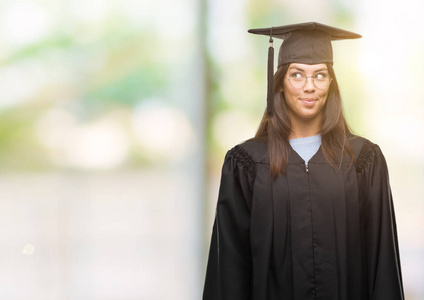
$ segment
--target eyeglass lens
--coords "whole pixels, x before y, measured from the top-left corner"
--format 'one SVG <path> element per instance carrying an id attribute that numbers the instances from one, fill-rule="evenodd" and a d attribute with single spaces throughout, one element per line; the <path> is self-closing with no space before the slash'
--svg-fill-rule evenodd
<path id="1" fill-rule="evenodd" d="M 303 88 L 306 84 L 307 78 L 311 78 L 316 88 L 320 89 L 324 89 L 328 87 L 331 81 L 331 77 L 328 74 L 324 73 L 319 73 L 313 76 L 306 76 L 304 73 L 296 72 L 289 75 L 289 81 L 292 86 L 297 89 Z"/>

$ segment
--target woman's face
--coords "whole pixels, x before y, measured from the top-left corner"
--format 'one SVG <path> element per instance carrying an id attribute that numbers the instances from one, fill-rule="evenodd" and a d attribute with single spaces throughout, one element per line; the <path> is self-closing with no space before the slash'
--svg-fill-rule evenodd
<path id="1" fill-rule="evenodd" d="M 317 88 L 314 83 L 315 78 L 323 78 L 322 76 L 330 77 L 326 63 L 310 65 L 307 64 L 291 63 L 283 82 L 283 90 L 289 111 L 289 114 L 292 122 L 300 121 L 304 122 L 314 120 L 321 119 L 323 108 L 326 102 L 329 90 L 329 85 L 322 89 Z M 302 74 L 308 77 L 304 86 L 297 89 L 292 86 L 288 78 L 293 77 L 291 78 L 302 76 Z"/>

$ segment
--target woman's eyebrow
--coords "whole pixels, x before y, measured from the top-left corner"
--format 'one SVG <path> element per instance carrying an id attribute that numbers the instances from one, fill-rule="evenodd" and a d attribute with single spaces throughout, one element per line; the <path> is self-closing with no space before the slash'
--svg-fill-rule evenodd
<path id="1" fill-rule="evenodd" d="M 299 71 L 306 72 L 302 69 L 297 67 L 290 67 L 290 71 L 291 69 L 295 69 Z"/>

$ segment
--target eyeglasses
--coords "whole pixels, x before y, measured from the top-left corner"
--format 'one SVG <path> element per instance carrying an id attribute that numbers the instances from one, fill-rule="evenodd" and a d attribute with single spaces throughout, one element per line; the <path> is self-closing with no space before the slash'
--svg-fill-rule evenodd
<path id="1" fill-rule="evenodd" d="M 289 81 L 292 87 L 296 89 L 300 89 L 304 87 L 306 83 L 308 78 L 312 78 L 312 80 L 316 88 L 320 89 L 324 89 L 328 88 L 332 80 L 332 78 L 326 73 L 318 73 L 312 76 L 306 76 L 304 73 L 300 72 L 294 72 L 289 75 L 289 77 L 286 77 Z"/>

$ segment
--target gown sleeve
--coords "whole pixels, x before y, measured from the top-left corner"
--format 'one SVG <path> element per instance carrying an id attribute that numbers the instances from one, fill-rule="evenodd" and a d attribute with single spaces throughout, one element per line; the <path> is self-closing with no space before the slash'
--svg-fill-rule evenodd
<path id="1" fill-rule="evenodd" d="M 217 207 L 213 229 L 203 294 L 203 300 L 247 300 L 251 298 L 252 264 L 250 245 L 250 207 L 252 195 L 252 181 L 254 177 L 255 165 L 253 161 L 241 146 L 237 146 L 227 153 L 223 167 Z"/>
<path id="2" fill-rule="evenodd" d="M 362 192 L 364 196 L 364 221 L 366 257 L 367 279 L 367 289 L 368 299 L 377 300 L 400 300 L 404 298 L 397 233 L 395 215 L 391 191 L 389 183 L 388 171 L 385 159 L 379 147 L 367 141 L 363 148 L 362 160 L 364 185 Z"/>

